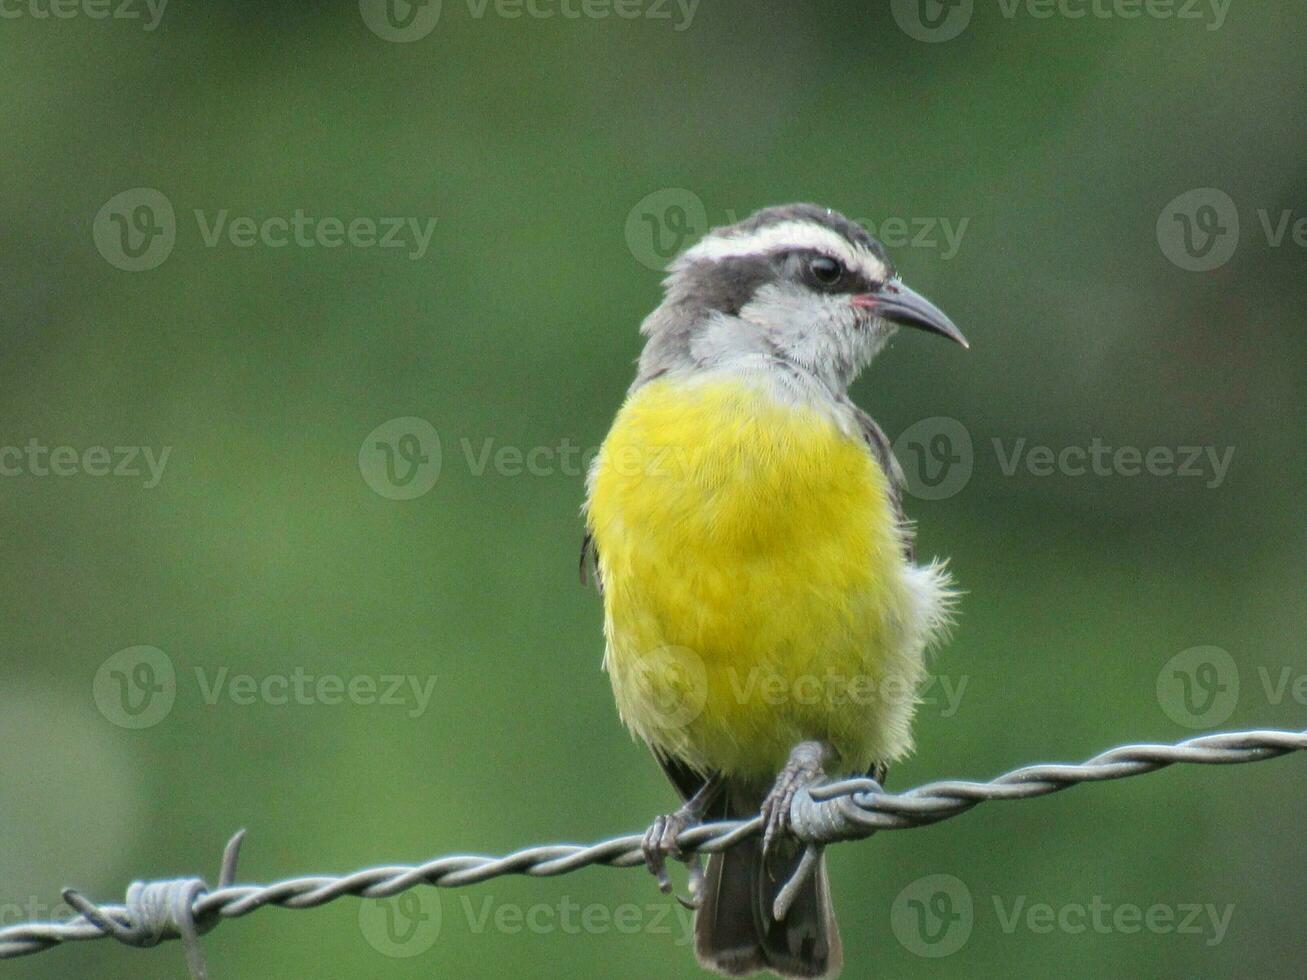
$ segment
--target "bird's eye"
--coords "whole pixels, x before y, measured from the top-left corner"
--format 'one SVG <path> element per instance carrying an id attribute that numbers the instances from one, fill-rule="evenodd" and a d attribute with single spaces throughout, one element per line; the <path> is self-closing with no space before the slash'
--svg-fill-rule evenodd
<path id="1" fill-rule="evenodd" d="M 815 280 L 822 285 L 832 285 L 838 282 L 844 271 L 842 265 L 834 259 L 824 256 L 820 256 L 811 260 L 809 268 Z"/>

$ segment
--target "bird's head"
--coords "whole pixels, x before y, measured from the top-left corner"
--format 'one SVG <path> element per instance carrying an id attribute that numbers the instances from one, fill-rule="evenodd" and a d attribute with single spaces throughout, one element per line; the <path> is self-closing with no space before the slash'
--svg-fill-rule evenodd
<path id="1" fill-rule="evenodd" d="M 664 302 L 641 327 L 650 339 L 641 363 L 641 375 L 670 367 L 713 364 L 760 354 L 781 357 L 842 391 L 901 325 L 924 329 L 968 346 L 961 332 L 941 310 L 899 281 L 882 245 L 859 225 L 834 211 L 807 204 L 767 208 L 736 224 L 714 229 L 670 265 Z"/>

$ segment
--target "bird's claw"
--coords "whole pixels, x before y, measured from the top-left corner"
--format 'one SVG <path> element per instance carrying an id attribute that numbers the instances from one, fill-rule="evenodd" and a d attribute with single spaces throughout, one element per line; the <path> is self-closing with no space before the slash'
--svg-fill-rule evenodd
<path id="1" fill-rule="evenodd" d="M 673 887 L 666 865 L 667 857 L 670 856 L 678 860 L 685 860 L 685 856 L 677 843 L 677 838 L 681 832 L 698 822 L 694 816 L 683 809 L 671 814 L 658 816 L 646 831 L 642 841 L 642 850 L 647 868 L 656 877 L 660 891 L 671 894 Z M 698 866 L 697 858 L 691 866 L 691 895 L 696 892 L 694 872 Z M 699 879 L 703 875 L 700 869 Z"/>
<path id="2" fill-rule="evenodd" d="M 678 903 L 692 911 L 697 911 L 701 904 L 704 879 L 704 869 L 699 855 L 696 853 L 688 864 L 689 875 L 687 884 L 688 898 L 677 894 L 675 897 Z"/>
<path id="3" fill-rule="evenodd" d="M 763 831 L 762 854 L 765 861 L 779 840 L 791 833 L 791 810 L 795 797 L 799 791 L 823 779 L 825 775 L 822 763 L 823 747 L 818 743 L 803 743 L 796 747 L 761 806 L 761 815 L 763 819 Z"/>

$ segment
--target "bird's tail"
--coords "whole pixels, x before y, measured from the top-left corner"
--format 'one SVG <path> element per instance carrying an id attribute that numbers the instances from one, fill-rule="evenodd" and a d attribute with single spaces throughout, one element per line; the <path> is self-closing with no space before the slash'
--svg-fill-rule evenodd
<path id="1" fill-rule="evenodd" d="M 790 842 L 779 842 L 764 862 L 760 837 L 751 837 L 709 858 L 700 907 L 695 920 L 696 955 L 703 966 L 728 975 L 746 975 L 768 969 L 783 977 L 831 977 L 838 974 L 842 965 L 842 948 L 830 895 L 824 854 L 794 899 L 784 919 L 775 920 L 772 907 L 778 893 L 795 871 L 803 852 Z M 753 815 L 758 809 L 757 802 L 728 787 L 727 816 L 736 818 Z"/>

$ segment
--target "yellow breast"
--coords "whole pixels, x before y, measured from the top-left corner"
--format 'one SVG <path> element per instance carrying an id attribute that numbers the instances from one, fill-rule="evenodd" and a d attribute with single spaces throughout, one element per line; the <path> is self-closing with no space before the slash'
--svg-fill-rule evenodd
<path id="1" fill-rule="evenodd" d="M 587 519 L 599 553 L 605 592 L 606 662 L 623 719 L 640 737 L 697 767 L 735 773 L 774 774 L 796 741 L 823 737 L 836 746 L 850 771 L 903 753 L 922 662 L 900 541 L 883 474 L 862 441 L 845 433 L 823 412 L 776 398 L 764 384 L 721 378 L 645 384 L 623 406 L 592 470 Z"/>

